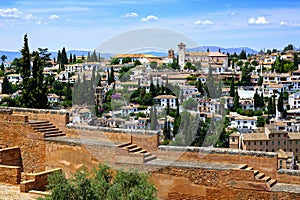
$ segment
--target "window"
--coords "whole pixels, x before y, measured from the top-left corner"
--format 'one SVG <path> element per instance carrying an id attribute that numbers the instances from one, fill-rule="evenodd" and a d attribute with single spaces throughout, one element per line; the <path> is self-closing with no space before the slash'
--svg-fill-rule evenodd
<path id="1" fill-rule="evenodd" d="M 296 146 L 298 143 L 298 141 L 296 141 Z"/>
<path id="2" fill-rule="evenodd" d="M 284 145 L 286 145 L 286 141 L 284 141 Z"/>
<path id="3" fill-rule="evenodd" d="M 266 141 L 266 145 L 268 145 L 268 141 Z"/>
<path id="4" fill-rule="evenodd" d="M 262 141 L 260 141 L 260 145 L 262 145 Z"/>
<path id="5" fill-rule="evenodd" d="M 266 149 L 266 152 L 268 152 L 268 149 Z"/>
<path id="6" fill-rule="evenodd" d="M 290 145 L 292 145 L 292 141 L 290 141 Z"/>
<path id="7" fill-rule="evenodd" d="M 235 142 L 235 137 L 232 137 L 232 142 Z"/>
<path id="8" fill-rule="evenodd" d="M 272 141 L 272 145 L 274 145 L 274 141 Z"/>
<path id="9" fill-rule="evenodd" d="M 272 152 L 274 152 L 274 149 L 272 149 Z"/>
<path id="10" fill-rule="evenodd" d="M 256 145 L 256 141 L 255 140 L 254 145 Z"/>
<path id="11" fill-rule="evenodd" d="M 280 141 L 278 141 L 278 145 L 280 145 Z"/>
<path id="12" fill-rule="evenodd" d="M 250 145 L 250 141 L 249 140 L 248 145 Z"/>

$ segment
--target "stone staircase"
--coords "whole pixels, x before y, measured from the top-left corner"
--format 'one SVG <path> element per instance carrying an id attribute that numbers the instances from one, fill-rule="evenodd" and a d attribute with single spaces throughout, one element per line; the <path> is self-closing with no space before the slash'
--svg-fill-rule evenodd
<path id="1" fill-rule="evenodd" d="M 129 156 L 132 155 L 138 155 L 142 156 L 143 160 L 144 163 L 153 160 L 157 159 L 157 156 L 152 154 L 153 153 L 148 152 L 144 149 L 143 149 L 136 144 L 132 144 L 131 142 L 127 142 L 129 143 L 125 143 L 118 145 L 117 146 L 117 147 L 124 150 L 128 152 Z"/>
<path id="2" fill-rule="evenodd" d="M 276 184 L 277 182 L 277 180 L 276 179 L 272 179 L 270 176 L 266 176 L 264 173 L 260 173 L 258 170 L 254 170 L 254 168 L 253 167 L 249 167 L 246 163 L 245 165 L 243 165 L 240 169 L 244 170 L 253 171 L 255 180 L 258 181 L 266 183 L 270 186 L 270 188 Z"/>
<path id="3" fill-rule="evenodd" d="M 29 123 L 34 130 L 43 134 L 44 138 L 53 137 L 61 136 L 65 136 L 65 134 L 54 125 L 48 121 L 29 121 Z"/>

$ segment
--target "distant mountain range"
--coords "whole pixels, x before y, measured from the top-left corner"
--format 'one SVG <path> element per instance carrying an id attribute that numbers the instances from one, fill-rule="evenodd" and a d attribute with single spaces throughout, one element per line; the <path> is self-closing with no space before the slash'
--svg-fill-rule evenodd
<path id="1" fill-rule="evenodd" d="M 233 54 L 236 52 L 237 54 L 241 54 L 239 53 L 243 50 L 247 51 L 246 52 L 246 54 L 256 54 L 259 52 L 256 50 L 252 49 L 248 47 L 244 47 L 230 48 L 224 48 L 216 46 L 201 46 L 199 47 L 187 49 L 187 51 L 192 52 L 197 52 L 207 51 L 208 48 L 210 52 L 216 52 L 220 50 L 221 52 Z"/>
<path id="2" fill-rule="evenodd" d="M 255 54 L 259 52 L 255 50 L 248 47 L 228 48 L 224 48 L 216 46 L 199 46 L 201 47 L 193 48 L 188 48 L 187 51 L 190 52 L 197 52 L 207 51 L 208 48 L 210 52 L 215 52 L 220 50 L 221 52 L 233 54 L 235 51 L 238 55 L 243 50 L 245 50 L 248 55 L 248 53 L 252 54 Z M 0 56 L 5 55 L 8 57 L 7 62 L 12 62 L 14 58 L 20 58 L 22 54 L 18 51 L 8 51 L 0 50 Z M 69 57 L 70 53 L 77 55 L 75 56 L 83 56 L 81 55 L 87 56 L 89 51 L 85 50 L 71 50 L 66 52 Z M 157 52 L 151 51 L 153 52 L 145 52 L 143 53 L 151 54 L 157 56 L 167 56 L 167 52 L 165 53 L 161 52 Z M 101 57 L 108 58 L 112 57 L 115 54 L 109 53 L 101 53 Z M 50 51 L 49 53 L 51 53 L 51 58 L 57 57 L 57 52 Z"/>

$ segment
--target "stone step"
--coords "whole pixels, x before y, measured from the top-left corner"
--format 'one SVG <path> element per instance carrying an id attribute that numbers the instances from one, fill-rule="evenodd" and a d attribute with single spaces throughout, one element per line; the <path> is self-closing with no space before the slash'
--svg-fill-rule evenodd
<path id="1" fill-rule="evenodd" d="M 131 144 L 131 142 L 126 142 L 128 143 L 123 143 L 116 146 L 119 148 L 121 148 L 127 146 Z"/>
<path id="2" fill-rule="evenodd" d="M 46 134 L 44 136 L 45 138 L 54 137 L 65 136 L 65 134 L 63 133 L 59 133 L 55 134 L 48 134 L 50 135 Z"/>
<path id="3" fill-rule="evenodd" d="M 143 149 L 141 149 L 141 150 L 134 153 L 135 154 L 143 154 L 147 153 L 147 151 Z"/>
<path id="4" fill-rule="evenodd" d="M 149 161 L 157 159 L 157 156 L 156 155 L 152 155 L 150 156 L 144 157 L 144 162 L 149 162 Z"/>
<path id="5" fill-rule="evenodd" d="M 44 132 L 44 135 L 49 135 L 61 133 L 63 132 L 59 130 L 54 130 L 56 131 L 50 131 Z"/>
<path id="6" fill-rule="evenodd" d="M 28 193 L 33 194 L 35 194 L 44 196 L 48 196 L 51 194 L 47 191 L 43 191 L 33 190 L 29 190 Z"/>
<path id="7" fill-rule="evenodd" d="M 131 144 L 129 145 L 128 145 L 124 147 L 123 148 L 123 149 L 128 150 L 132 148 L 134 148 L 138 146 L 135 144 Z"/>
<path id="8" fill-rule="evenodd" d="M 259 173 L 259 171 L 258 170 L 254 170 L 254 176 L 258 175 Z"/>
<path id="9" fill-rule="evenodd" d="M 34 129 L 40 132 L 47 132 L 54 131 L 58 131 L 59 129 L 54 126 L 53 128 L 46 128 L 38 129 L 40 128 L 36 129 Z"/>
<path id="10" fill-rule="evenodd" d="M 245 170 L 253 170 L 253 167 L 246 167 L 248 168 L 244 169 Z"/>
<path id="11" fill-rule="evenodd" d="M 35 129 L 40 129 L 48 128 L 52 128 L 56 127 L 52 124 L 43 124 L 41 125 L 33 125 L 32 127 Z"/>
<path id="12" fill-rule="evenodd" d="M 142 148 L 137 146 L 137 147 L 129 149 L 129 152 L 134 153 L 132 152 L 136 152 L 142 150 Z"/>
<path id="13" fill-rule="evenodd" d="M 239 168 L 241 169 L 245 169 L 249 166 L 246 164 L 244 164 L 244 165 Z"/>
<path id="14" fill-rule="evenodd" d="M 271 179 L 271 177 L 267 176 L 264 177 L 260 180 L 263 180 L 267 182 L 269 182 Z"/>
<path id="15" fill-rule="evenodd" d="M 30 120 L 28 123 L 28 124 L 33 125 L 42 124 L 49 123 L 49 121 L 34 121 Z"/>
<path id="16" fill-rule="evenodd" d="M 152 153 L 148 152 L 146 153 L 144 153 L 144 157 L 147 157 L 152 155 Z"/>
<path id="17" fill-rule="evenodd" d="M 264 173 L 260 173 L 256 175 L 255 178 L 256 179 L 261 179 L 266 175 Z"/>
<path id="18" fill-rule="evenodd" d="M 268 183 L 270 187 L 274 186 L 277 182 L 277 180 L 275 179 L 270 179 L 272 180 L 268 181 Z"/>

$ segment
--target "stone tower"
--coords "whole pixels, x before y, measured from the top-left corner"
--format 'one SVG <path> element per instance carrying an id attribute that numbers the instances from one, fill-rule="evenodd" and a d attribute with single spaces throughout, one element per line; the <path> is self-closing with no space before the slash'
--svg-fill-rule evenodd
<path id="1" fill-rule="evenodd" d="M 181 42 L 178 46 L 178 50 L 179 64 L 182 70 L 183 66 L 184 68 L 185 62 L 186 46 L 185 44 Z"/>
<path id="2" fill-rule="evenodd" d="M 174 51 L 175 50 L 171 49 L 169 50 L 168 51 L 168 58 L 173 58 L 173 60 L 175 56 L 174 55 Z"/>

